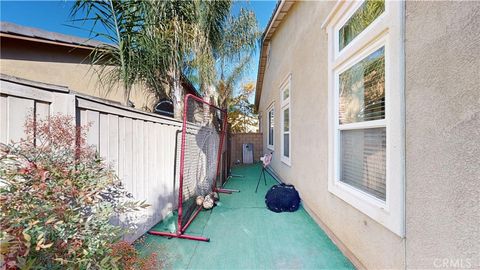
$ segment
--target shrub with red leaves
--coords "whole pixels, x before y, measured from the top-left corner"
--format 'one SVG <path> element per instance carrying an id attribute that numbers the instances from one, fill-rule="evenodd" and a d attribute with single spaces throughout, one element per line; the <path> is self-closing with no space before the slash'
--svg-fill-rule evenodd
<path id="1" fill-rule="evenodd" d="M 76 127 L 73 118 L 61 115 L 55 115 L 46 120 L 36 120 L 32 117 L 27 121 L 26 128 L 27 139 L 7 145 L 0 145 L 0 245 L 1 249 L 0 268 L 15 269 L 123 269 L 119 266 L 124 258 L 112 256 L 112 244 L 117 242 L 126 231 L 110 223 L 111 219 L 121 213 L 130 212 L 149 205 L 131 200 L 112 170 L 98 156 L 94 148 L 87 145 L 85 140 L 87 127 Z"/>
<path id="2" fill-rule="evenodd" d="M 111 256 L 118 258 L 120 258 L 117 263 L 121 269 L 130 270 L 151 270 L 158 269 L 157 262 L 157 256 L 154 252 L 148 258 L 141 258 L 138 253 L 132 245 L 127 242 L 123 241 L 119 241 L 111 246 L 112 250 Z"/>

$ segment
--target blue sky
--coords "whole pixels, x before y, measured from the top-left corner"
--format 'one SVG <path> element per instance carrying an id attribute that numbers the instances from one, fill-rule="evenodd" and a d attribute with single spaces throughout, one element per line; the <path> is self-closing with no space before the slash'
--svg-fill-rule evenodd
<path id="1" fill-rule="evenodd" d="M 14 23 L 26 26 L 35 27 L 50 31 L 62 33 L 82 37 L 89 37 L 89 25 L 73 24 L 69 15 L 70 9 L 74 2 L 65 0 L 55 1 L 6 1 L 2 0 L 0 8 L 0 20 Z M 241 7 L 253 10 L 256 14 L 259 25 L 262 30 L 265 28 L 276 4 L 276 1 L 239 1 L 234 3 L 234 12 Z M 259 52 L 258 48 L 249 70 L 245 76 L 244 81 L 255 81 L 257 72 Z"/>

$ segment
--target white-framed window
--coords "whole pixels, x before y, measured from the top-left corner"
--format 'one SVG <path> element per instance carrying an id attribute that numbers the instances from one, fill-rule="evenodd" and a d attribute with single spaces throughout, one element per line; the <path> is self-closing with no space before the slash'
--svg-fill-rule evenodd
<path id="1" fill-rule="evenodd" d="M 267 129 L 268 127 L 267 134 L 267 148 L 271 150 L 274 150 L 274 125 L 275 121 L 274 112 L 274 103 L 272 103 L 269 108 L 268 110 L 267 119 L 267 125 L 268 123 Z"/>
<path id="2" fill-rule="evenodd" d="M 258 116 L 258 132 L 261 133 L 263 132 L 263 126 L 262 113 L 259 113 Z"/>
<path id="3" fill-rule="evenodd" d="M 280 113 L 281 123 L 280 131 L 281 145 L 281 161 L 287 165 L 291 165 L 291 108 L 290 104 L 291 88 L 291 75 L 288 75 L 280 87 L 280 99 L 281 109 Z"/>
<path id="4" fill-rule="evenodd" d="M 364 0 L 366 1 L 339 1 L 322 26 L 327 28 L 329 47 L 329 83 L 329 176 L 328 187 L 329 191 L 400 236 L 404 236 L 404 61 L 403 47 L 404 1 L 395 1 Z"/>

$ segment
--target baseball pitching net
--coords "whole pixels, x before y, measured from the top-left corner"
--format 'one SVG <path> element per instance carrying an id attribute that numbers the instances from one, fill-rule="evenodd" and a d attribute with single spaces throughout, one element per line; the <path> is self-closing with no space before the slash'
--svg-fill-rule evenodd
<path id="1" fill-rule="evenodd" d="M 208 238 L 183 234 L 202 209 L 203 208 L 195 203 L 198 196 L 204 196 L 213 191 L 228 193 L 232 191 L 217 188 L 217 183 L 221 169 L 220 166 L 222 153 L 227 125 L 227 112 L 194 95 L 189 94 L 185 96 L 181 142 L 180 163 L 180 172 L 178 190 L 178 215 L 176 233 L 167 232 L 149 231 L 150 234 L 170 237 L 174 237 L 202 241 L 209 241 Z"/>

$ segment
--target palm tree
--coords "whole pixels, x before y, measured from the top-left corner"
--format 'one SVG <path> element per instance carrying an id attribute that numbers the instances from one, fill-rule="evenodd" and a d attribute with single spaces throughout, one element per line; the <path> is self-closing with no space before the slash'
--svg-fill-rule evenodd
<path id="1" fill-rule="evenodd" d="M 98 70 L 101 77 L 112 88 L 118 81 L 122 82 L 127 104 L 132 86 L 136 83 L 142 83 L 159 98 L 167 97 L 173 99 L 176 118 L 181 118 L 183 107 L 183 91 L 181 87 L 181 80 L 184 73 L 188 76 L 196 75 L 199 79 L 201 89 L 208 89 L 212 92 L 219 88 L 226 93 L 230 91 L 246 67 L 255 46 L 258 35 L 256 20 L 253 13 L 242 10 L 238 17 L 229 16 L 232 4 L 232 0 L 216 1 L 197 0 L 191 1 L 176 0 L 168 1 L 153 1 L 131 0 L 120 1 L 106 0 L 99 1 L 91 0 L 77 0 L 72 11 L 72 15 L 86 14 L 84 19 L 104 26 L 106 30 L 103 34 L 92 31 L 93 37 L 101 36 L 113 43 L 96 49 L 92 55 L 93 63 L 101 66 Z M 235 66 L 229 72 L 227 66 Z M 223 103 L 226 107 L 226 98 Z"/>
<path id="2" fill-rule="evenodd" d="M 181 81 L 186 60 L 191 57 L 195 42 L 197 20 L 196 16 L 197 10 L 197 3 L 192 1 L 147 1 L 148 8 L 144 10 L 145 22 L 143 29 L 143 34 L 140 39 L 139 46 L 141 51 L 140 56 L 142 63 L 139 73 L 142 79 L 150 90 L 160 99 L 166 97 L 171 98 L 174 104 L 174 118 L 181 118 L 183 109 L 183 90 L 181 87 Z"/>
<path id="3" fill-rule="evenodd" d="M 76 1 L 71 11 L 71 16 L 75 18 L 81 14 L 82 18 L 73 21 L 89 21 L 93 23 L 91 31 L 92 38 L 101 37 L 109 41 L 105 44 L 94 49 L 91 55 L 92 63 L 98 73 L 101 82 L 108 87 L 106 92 L 111 91 L 121 81 L 124 93 L 124 104 L 128 105 L 132 87 L 138 80 L 138 67 L 140 63 L 136 56 L 138 47 L 134 45 L 141 34 L 139 27 L 143 22 L 141 11 L 142 1 L 126 1 L 126 2 L 107 0 L 102 1 L 88 0 L 82 0 Z M 93 30 L 97 24 L 101 24 L 105 30 L 104 32 L 97 32 Z"/>
<path id="4" fill-rule="evenodd" d="M 215 58 L 218 71 L 215 86 L 219 95 L 218 104 L 226 109 L 228 101 L 232 96 L 234 87 L 243 76 L 251 61 L 261 33 L 254 13 L 242 8 L 237 16 L 229 16 L 226 21 L 224 29 L 219 40 L 222 41 L 213 48 L 213 53 Z"/>
<path id="5" fill-rule="evenodd" d="M 140 72 L 148 86 L 152 89 L 156 89 L 158 96 L 164 95 L 171 98 L 175 105 L 175 117 L 180 119 L 183 109 L 183 92 L 180 87 L 180 78 L 184 75 L 190 78 L 195 78 L 207 98 L 210 93 L 220 91 L 220 105 L 226 107 L 226 99 L 222 93 L 231 93 L 234 85 L 243 74 L 250 61 L 260 34 L 255 16 L 252 12 L 241 9 L 239 15 L 235 17 L 230 14 L 232 4 L 231 0 L 217 1 L 177 1 L 157 1 L 151 2 L 152 7 L 147 10 L 145 33 L 142 46 L 147 51 L 143 53 L 146 70 Z"/>

